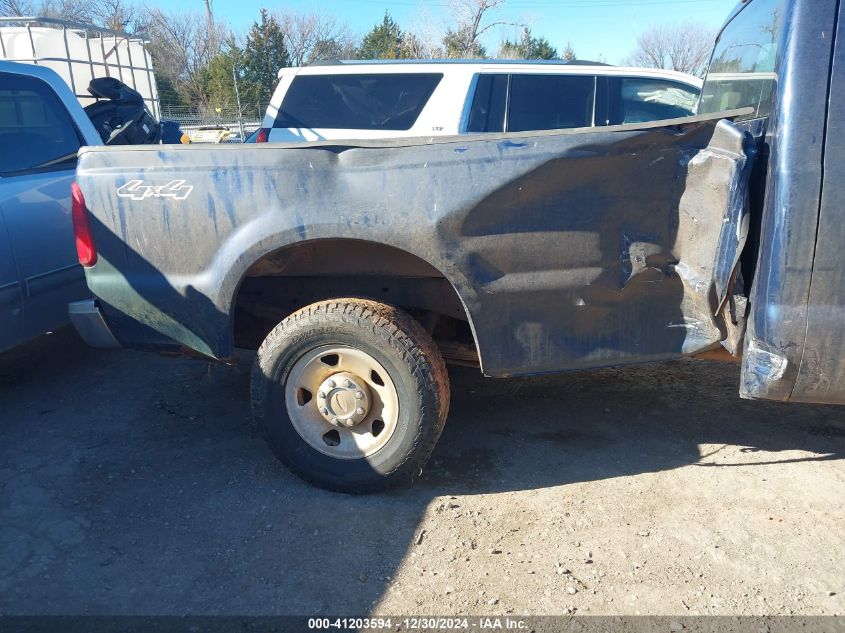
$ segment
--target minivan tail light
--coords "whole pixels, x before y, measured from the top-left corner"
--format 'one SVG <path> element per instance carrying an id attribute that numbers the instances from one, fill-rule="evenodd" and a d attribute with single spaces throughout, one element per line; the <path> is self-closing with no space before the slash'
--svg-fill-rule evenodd
<path id="1" fill-rule="evenodd" d="M 267 143 L 269 139 L 270 128 L 265 128 L 263 127 L 258 130 L 255 143 Z"/>
<path id="2" fill-rule="evenodd" d="M 76 247 L 79 263 L 86 267 L 93 266 L 97 260 L 97 253 L 94 244 L 90 226 L 89 218 L 83 194 L 78 184 L 75 182 L 71 184 L 72 204 L 72 220 Z"/>

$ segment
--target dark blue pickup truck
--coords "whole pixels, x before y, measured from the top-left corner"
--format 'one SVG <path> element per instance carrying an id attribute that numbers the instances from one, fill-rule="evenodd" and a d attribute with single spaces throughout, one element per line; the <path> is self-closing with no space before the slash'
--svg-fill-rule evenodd
<path id="1" fill-rule="evenodd" d="M 845 135 L 845 44 L 837 0 L 749 0 L 738 5 L 718 38 L 696 117 L 602 128 L 404 140 L 242 146 L 90 148 L 81 151 L 74 197 L 75 240 L 95 301 L 73 306 L 74 321 L 90 342 L 156 350 L 180 350 L 228 362 L 239 348 L 258 348 L 252 381 L 253 411 L 273 449 L 287 465 L 309 481 L 333 489 L 364 493 L 408 480 L 418 474 L 442 430 L 450 403 L 445 361 L 476 365 L 488 376 L 501 377 L 661 360 L 706 353 L 742 358 L 740 396 L 806 402 L 845 403 L 845 223 L 842 218 Z"/>

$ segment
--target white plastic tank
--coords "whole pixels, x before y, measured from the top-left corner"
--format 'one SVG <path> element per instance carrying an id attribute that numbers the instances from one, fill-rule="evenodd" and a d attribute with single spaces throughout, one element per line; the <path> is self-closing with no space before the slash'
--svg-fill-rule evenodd
<path id="1" fill-rule="evenodd" d="M 0 22 L 0 59 L 46 66 L 58 73 L 71 88 L 84 107 L 97 100 L 86 90 L 91 79 L 106 76 L 115 77 L 141 94 L 147 106 L 156 118 L 160 118 L 159 100 L 151 59 L 142 39 L 94 27 L 66 21 L 42 18 L 3 18 Z"/>

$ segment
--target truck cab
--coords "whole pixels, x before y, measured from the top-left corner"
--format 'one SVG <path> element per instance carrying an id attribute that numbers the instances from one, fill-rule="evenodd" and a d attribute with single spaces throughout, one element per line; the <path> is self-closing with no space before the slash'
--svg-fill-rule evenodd
<path id="1" fill-rule="evenodd" d="M 101 144 L 100 137 L 67 84 L 52 69 L 31 65 L 0 61 L 0 170 L 0 351 L 68 323 L 67 303 L 89 296 L 82 267 L 77 260 L 72 233 L 70 188 L 74 178 L 78 150 L 83 146 Z"/>
<path id="2" fill-rule="evenodd" d="M 842 219 L 845 129 L 845 44 L 839 2 L 832 0 L 753 0 L 741 3 L 730 16 L 716 42 L 698 109 L 702 114 L 732 108 L 750 108 L 737 122 L 755 138 L 758 152 L 749 195 L 747 227 L 748 238 L 733 289 L 737 320 L 747 315 L 740 394 L 744 397 L 810 402 L 845 403 L 845 248 L 845 224 Z"/>

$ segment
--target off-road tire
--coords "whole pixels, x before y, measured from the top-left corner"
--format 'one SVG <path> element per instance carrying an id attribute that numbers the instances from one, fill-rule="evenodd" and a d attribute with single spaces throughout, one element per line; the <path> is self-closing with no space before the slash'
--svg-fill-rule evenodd
<path id="1" fill-rule="evenodd" d="M 251 398 L 253 415 L 263 435 L 278 458 L 293 472 L 306 481 L 325 489 L 354 494 L 372 493 L 408 483 L 420 474 L 443 429 L 449 406 L 449 381 L 444 361 L 431 336 L 417 321 L 398 308 L 365 299 L 343 298 L 314 303 L 287 317 L 271 331 L 258 350 L 251 377 Z M 285 402 L 285 382 L 296 362 L 310 351 L 325 345 L 344 345 L 366 352 L 383 366 L 396 387 L 399 401 L 399 412 L 396 428 L 387 443 L 370 456 L 358 459 L 337 459 L 317 451 L 301 437 L 290 420 Z"/>

